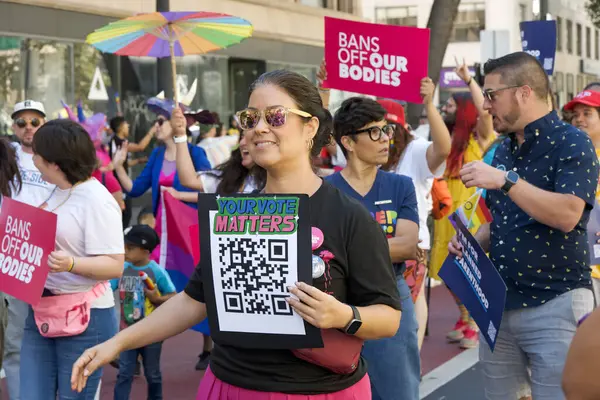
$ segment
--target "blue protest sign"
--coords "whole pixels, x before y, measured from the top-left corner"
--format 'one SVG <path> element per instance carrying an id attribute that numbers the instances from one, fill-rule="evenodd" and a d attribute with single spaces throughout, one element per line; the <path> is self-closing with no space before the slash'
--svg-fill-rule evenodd
<path id="1" fill-rule="evenodd" d="M 523 51 L 535 56 L 541 64 L 546 72 L 549 76 L 553 74 L 556 49 L 557 39 L 556 22 L 553 20 L 544 20 L 540 21 L 525 21 L 520 23 L 520 28 Z"/>
<path id="2" fill-rule="evenodd" d="M 459 298 L 479 327 L 481 332 L 493 352 L 506 301 L 506 285 L 494 266 L 476 240 L 456 215 L 452 214 L 450 218 L 457 231 L 457 235 L 463 249 L 463 257 L 459 259 L 453 255 L 449 255 L 442 265 L 439 275 L 454 294 Z"/>

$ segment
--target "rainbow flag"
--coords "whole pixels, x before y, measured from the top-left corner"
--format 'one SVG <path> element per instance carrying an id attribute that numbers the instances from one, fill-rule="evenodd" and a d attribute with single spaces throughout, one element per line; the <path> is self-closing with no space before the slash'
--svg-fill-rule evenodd
<path id="1" fill-rule="evenodd" d="M 166 191 L 162 194 L 156 221 L 156 230 L 160 237 L 159 254 L 152 258 L 158 258 L 158 263 L 167 270 L 178 292 L 182 292 L 200 259 L 198 214 L 197 210 L 176 199 Z M 192 329 L 209 335 L 208 319 L 203 321 Z"/>
<path id="2" fill-rule="evenodd" d="M 483 197 L 482 192 L 478 190 L 475 194 L 470 197 L 467 201 L 456 210 L 456 214 L 460 218 L 462 223 L 472 232 L 476 232 L 481 225 L 488 223 L 492 221 L 492 217 Z"/>

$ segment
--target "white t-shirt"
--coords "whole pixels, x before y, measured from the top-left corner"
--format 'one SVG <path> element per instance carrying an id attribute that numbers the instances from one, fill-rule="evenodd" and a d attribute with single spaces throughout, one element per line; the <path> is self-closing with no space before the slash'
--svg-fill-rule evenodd
<path id="1" fill-rule="evenodd" d="M 219 176 L 222 172 L 218 170 L 213 170 L 211 171 L 203 171 L 198 173 L 201 180 L 204 191 L 204 193 L 216 193 L 217 187 L 221 180 Z M 252 177 L 248 177 L 244 183 L 241 193 L 251 193 L 257 189 L 255 181 Z"/>
<path id="2" fill-rule="evenodd" d="M 22 181 L 22 185 L 21 190 L 17 193 L 13 193 L 12 198 L 26 204 L 36 207 L 41 206 L 50 196 L 55 186 L 43 180 L 39 171 L 35 166 L 33 160 L 33 155 L 24 152 L 20 144 L 16 143 L 13 143 L 16 153 Z"/>
<path id="3" fill-rule="evenodd" d="M 419 247 L 426 250 L 430 250 L 430 234 L 427 225 L 427 218 L 432 209 L 432 202 L 431 191 L 434 178 L 442 177 L 445 170 L 445 163 L 440 166 L 437 171 L 431 172 L 428 165 L 426 154 L 427 150 L 432 143 L 420 137 L 415 137 L 408 145 L 403 154 L 399 162 L 395 172 L 400 175 L 404 175 L 410 177 L 413 181 L 415 188 L 418 206 L 419 220 L 419 238 L 421 241 Z"/>
<path id="4" fill-rule="evenodd" d="M 97 255 L 111 255 L 124 254 L 124 242 L 121 211 L 115 199 L 100 182 L 93 178 L 76 186 L 69 197 L 70 189 L 62 190 L 58 187 L 48 202 L 47 211 L 53 211 L 57 216 L 56 249 L 64 251 L 75 257 L 89 257 Z M 59 294 L 82 292 L 88 291 L 99 282 L 76 274 L 66 272 L 49 274 L 46 283 L 45 287 L 54 293 Z M 114 295 L 109 289 L 103 295 L 92 303 L 92 308 L 109 308 L 114 306 Z"/>

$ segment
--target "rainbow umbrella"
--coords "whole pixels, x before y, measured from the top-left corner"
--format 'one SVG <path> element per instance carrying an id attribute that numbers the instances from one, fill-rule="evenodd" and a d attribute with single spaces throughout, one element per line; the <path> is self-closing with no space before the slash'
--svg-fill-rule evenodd
<path id="1" fill-rule="evenodd" d="M 171 56 L 173 86 L 175 95 L 175 102 L 179 104 L 176 81 L 176 70 L 175 57 L 193 54 L 202 54 L 228 47 L 238 43 L 252 35 L 253 28 L 250 22 L 240 18 L 225 14 L 211 12 L 154 12 L 156 13 L 141 14 L 111 23 L 95 31 L 88 36 L 86 41 L 104 53 L 109 53 L 124 56 L 146 56 L 159 58 Z"/>

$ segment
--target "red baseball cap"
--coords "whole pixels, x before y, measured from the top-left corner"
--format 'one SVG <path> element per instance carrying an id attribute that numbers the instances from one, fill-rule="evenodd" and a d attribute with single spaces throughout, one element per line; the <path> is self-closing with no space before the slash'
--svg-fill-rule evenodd
<path id="1" fill-rule="evenodd" d="M 569 111 L 574 109 L 577 104 L 581 104 L 593 107 L 600 107 L 600 92 L 593 91 L 587 90 L 578 94 L 569 102 L 564 106 L 564 110 Z"/>
<path id="2" fill-rule="evenodd" d="M 390 100 L 378 100 L 378 102 L 381 106 L 385 108 L 386 112 L 385 119 L 390 122 L 393 122 L 402 126 L 406 125 L 404 109 L 402 105 L 394 101 Z"/>

